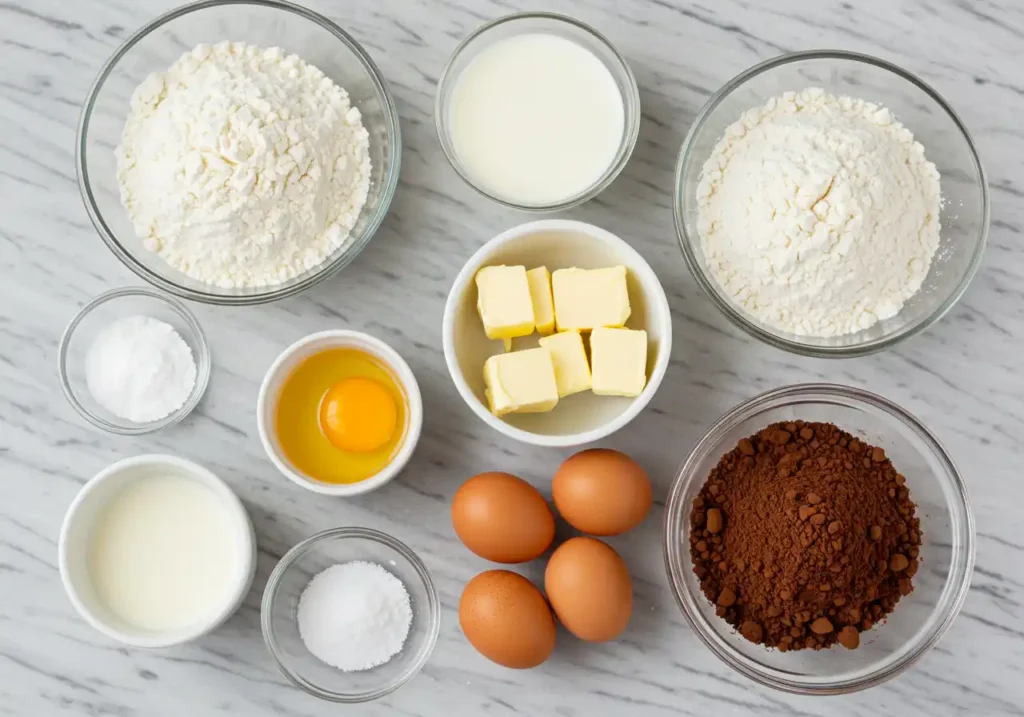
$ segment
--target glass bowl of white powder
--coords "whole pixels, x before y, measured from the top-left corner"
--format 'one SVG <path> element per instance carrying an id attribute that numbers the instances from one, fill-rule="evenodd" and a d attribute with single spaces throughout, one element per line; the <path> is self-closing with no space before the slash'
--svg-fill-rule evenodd
<path id="1" fill-rule="evenodd" d="M 812 51 L 785 55 L 752 67 L 726 84 L 700 111 L 683 145 L 676 169 L 674 210 L 678 236 L 687 264 L 704 291 L 733 323 L 764 342 L 795 353 L 824 357 L 850 357 L 882 350 L 929 327 L 953 307 L 978 269 L 986 243 L 989 220 L 989 202 L 984 172 L 976 149 L 960 118 L 935 90 L 899 67 L 872 57 L 840 51 Z"/>
<path id="2" fill-rule="evenodd" d="M 64 395 L 80 415 L 95 426 L 112 433 L 139 436 L 179 423 L 198 405 L 208 385 L 211 367 L 210 351 L 202 329 L 192 312 L 172 297 L 145 287 L 126 287 L 105 292 L 90 300 L 71 320 L 63 333 L 58 350 L 58 368 Z"/>
<path id="3" fill-rule="evenodd" d="M 98 234 L 121 261 L 150 284 L 184 298 L 213 304 L 244 305 L 273 301 L 300 293 L 346 267 L 369 242 L 385 218 L 397 185 L 402 147 L 396 105 L 377 66 L 355 39 L 327 18 L 294 4 L 272 0 L 212 1 L 188 4 L 159 17 L 130 36 L 103 66 L 84 104 L 78 132 L 77 169 L 82 198 Z"/>
<path id="4" fill-rule="evenodd" d="M 349 527 L 327 530 L 302 541 L 282 557 L 269 578 L 262 600 L 262 629 L 266 645 L 284 675 L 295 685 L 322 699 L 344 704 L 371 701 L 393 692 L 419 672 L 429 658 L 440 631 L 440 602 L 426 565 L 408 546 L 387 534 L 367 528 Z"/>

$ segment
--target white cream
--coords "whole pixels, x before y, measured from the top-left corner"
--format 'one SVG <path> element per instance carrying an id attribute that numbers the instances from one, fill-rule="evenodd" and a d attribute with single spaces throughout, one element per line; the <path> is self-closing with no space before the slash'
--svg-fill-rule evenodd
<path id="1" fill-rule="evenodd" d="M 183 476 L 155 475 L 133 481 L 103 509 L 93 530 L 88 553 L 90 577 L 97 597 L 115 616 L 139 629 L 155 631 L 171 631 L 186 628 L 211 617 L 213 612 L 224 604 L 238 579 L 240 551 L 231 513 L 221 498 L 212 490 L 198 481 Z"/>
<path id="2" fill-rule="evenodd" d="M 452 92 L 449 117 L 453 149 L 463 167 L 475 182 L 496 196 L 512 203 L 549 204 L 569 199 L 591 187 L 613 163 L 621 143 L 625 118 L 622 95 L 611 72 L 595 54 L 573 41 L 555 35 L 535 33 L 508 37 L 481 51 L 459 76 Z"/>

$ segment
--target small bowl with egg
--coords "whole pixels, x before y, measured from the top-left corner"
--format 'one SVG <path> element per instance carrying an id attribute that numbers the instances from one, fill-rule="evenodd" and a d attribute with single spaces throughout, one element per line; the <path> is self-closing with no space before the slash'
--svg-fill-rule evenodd
<path id="1" fill-rule="evenodd" d="M 243 504 L 219 477 L 196 463 L 169 455 L 144 455 L 118 461 L 98 473 L 84 485 L 66 512 L 59 539 L 58 560 L 61 579 L 74 608 L 89 624 L 109 638 L 134 647 L 163 648 L 192 641 L 218 628 L 238 609 L 250 589 L 256 566 L 256 544 L 253 528 Z"/>
<path id="2" fill-rule="evenodd" d="M 487 242 L 466 263 L 454 281 L 445 306 L 442 333 L 446 365 L 460 395 L 479 418 L 504 435 L 529 444 L 554 447 L 576 446 L 596 441 L 622 428 L 640 413 L 658 389 L 668 366 L 672 341 L 671 317 L 665 292 L 652 268 L 628 243 L 604 229 L 578 221 L 542 220 L 515 226 Z M 593 308 L 605 313 L 604 317 L 586 318 Z M 512 334 L 509 352 L 499 339 Z M 529 288 L 521 288 L 525 271 Z M 550 291 L 547 301 L 536 298 Z"/>
<path id="3" fill-rule="evenodd" d="M 408 462 L 420 437 L 423 419 L 422 401 L 416 377 L 404 359 L 387 344 L 368 334 L 347 330 L 330 330 L 305 336 L 282 352 L 269 369 L 260 388 L 257 407 L 258 432 L 267 455 L 284 476 L 305 488 L 325 495 L 352 496 L 372 491 L 393 479 Z"/>

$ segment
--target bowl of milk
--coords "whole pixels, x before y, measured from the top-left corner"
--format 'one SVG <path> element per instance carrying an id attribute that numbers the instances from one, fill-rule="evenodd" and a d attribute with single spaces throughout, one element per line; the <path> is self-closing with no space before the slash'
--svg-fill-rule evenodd
<path id="1" fill-rule="evenodd" d="M 500 18 L 477 29 L 459 44 L 439 80 L 435 102 L 435 121 L 442 148 L 457 173 L 480 193 L 507 206 L 531 211 L 553 211 L 574 206 L 590 199 L 609 186 L 628 161 L 639 133 L 640 103 L 636 81 L 625 60 L 601 34 L 575 19 L 551 13 L 521 13 Z"/>
<path id="2" fill-rule="evenodd" d="M 110 638 L 137 647 L 160 648 L 187 642 L 214 630 L 237 610 L 251 586 L 256 564 L 256 545 L 252 524 L 241 502 L 222 480 L 198 464 L 169 455 L 147 455 L 118 461 L 95 476 L 79 492 L 65 516 L 59 540 L 59 564 L 62 581 L 74 607 L 86 621 Z"/>

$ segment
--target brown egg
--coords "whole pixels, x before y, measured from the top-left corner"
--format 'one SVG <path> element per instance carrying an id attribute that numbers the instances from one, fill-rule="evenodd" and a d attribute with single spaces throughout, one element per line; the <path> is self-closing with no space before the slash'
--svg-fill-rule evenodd
<path id="1" fill-rule="evenodd" d="M 473 552 L 486 559 L 502 563 L 519 563 L 534 559 L 546 551 L 554 538 L 555 530 L 554 516 L 545 499 L 531 484 L 510 474 L 499 472 L 487 472 L 470 478 L 457 491 L 452 502 L 451 512 L 454 529 L 460 540 Z"/>
<path id="2" fill-rule="evenodd" d="M 461 629 L 473 647 L 490 660 L 506 667 L 521 669 L 534 667 L 544 662 L 554 649 L 556 632 L 554 618 L 544 596 L 529 580 L 515 573 L 504 570 L 490 570 L 477 575 L 464 588 L 459 605 L 459 620 Z"/>
<path id="3" fill-rule="evenodd" d="M 549 560 L 545 573 L 545 591 L 559 621 L 572 633 L 581 639 L 595 642 L 613 640 L 628 626 L 632 608 L 632 590 L 630 577 L 624 561 L 610 546 L 595 538 L 577 537 L 567 541 L 557 548 Z"/>
<path id="4" fill-rule="evenodd" d="M 555 506 L 564 519 L 581 532 L 602 536 L 612 536 L 628 531 L 641 523 L 649 510 L 652 500 L 651 484 L 644 469 L 630 457 L 620 452 L 608 449 L 588 449 L 573 455 L 560 466 L 553 479 L 552 492 Z"/>

